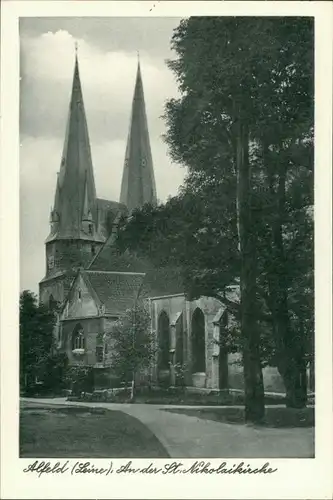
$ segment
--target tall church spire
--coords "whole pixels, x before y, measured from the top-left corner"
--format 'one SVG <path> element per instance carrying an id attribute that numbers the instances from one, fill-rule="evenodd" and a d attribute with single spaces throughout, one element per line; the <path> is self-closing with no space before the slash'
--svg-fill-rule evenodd
<path id="1" fill-rule="evenodd" d="M 121 189 L 120 202 L 126 205 L 129 211 L 139 207 L 148 202 L 156 204 L 156 189 L 153 166 L 145 105 L 142 78 L 141 73 L 140 62 L 138 59 L 138 63 L 134 95 L 132 105 L 132 111 L 124 165 Z"/>
<path id="2" fill-rule="evenodd" d="M 99 239 L 96 229 L 97 219 L 97 209 L 96 194 L 89 137 L 84 106 L 80 77 L 77 50 L 77 45 L 75 45 L 75 63 L 71 97 L 64 145 L 59 175 L 58 175 L 54 207 L 51 216 L 51 233 L 47 240 L 62 239 L 87 239 L 92 240 Z M 91 215 L 91 223 L 88 230 L 84 220 L 88 211 Z"/>

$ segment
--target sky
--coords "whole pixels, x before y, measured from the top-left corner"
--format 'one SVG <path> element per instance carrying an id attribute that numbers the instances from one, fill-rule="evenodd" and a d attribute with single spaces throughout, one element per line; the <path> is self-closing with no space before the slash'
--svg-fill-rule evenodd
<path id="1" fill-rule="evenodd" d="M 139 50 L 158 199 L 164 201 L 171 195 L 175 195 L 184 178 L 185 168 L 171 163 L 162 135 L 166 130 L 162 116 L 166 99 L 176 97 L 178 93 L 174 76 L 165 64 L 166 59 L 175 57 L 170 48 L 170 41 L 174 27 L 178 26 L 180 19 L 176 18 L 20 18 L 20 266 L 20 288 L 38 292 L 38 283 L 45 275 L 45 248 L 44 243 L 49 231 L 49 216 L 55 193 L 56 174 L 59 170 L 65 132 L 74 66 L 75 44 L 77 40 L 81 82 L 91 145 L 97 196 L 102 198 L 119 201 L 121 180 L 137 66 L 137 52 Z"/>

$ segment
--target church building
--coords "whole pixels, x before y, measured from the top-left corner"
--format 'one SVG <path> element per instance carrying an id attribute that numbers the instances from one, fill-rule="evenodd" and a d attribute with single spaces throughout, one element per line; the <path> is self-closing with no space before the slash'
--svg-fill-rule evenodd
<path id="1" fill-rule="evenodd" d="M 216 299 L 205 297 L 192 301 L 187 300 L 176 269 L 164 268 L 157 269 L 148 261 L 127 253 L 119 254 L 115 246 L 118 219 L 147 203 L 155 204 L 157 200 L 153 163 L 150 144 L 140 63 L 138 63 L 119 202 L 98 198 L 96 193 L 90 143 L 80 78 L 78 58 L 76 53 L 72 89 L 65 139 L 59 172 L 57 176 L 54 203 L 50 216 L 50 232 L 45 242 L 46 256 L 46 273 L 39 285 L 40 301 L 53 307 L 56 303 L 60 311 L 56 332 L 58 349 L 66 353 L 70 364 L 88 365 L 102 371 L 106 362 L 104 333 L 112 331 L 112 325 L 128 309 L 133 308 L 139 299 L 146 299 L 150 308 L 152 331 L 156 332 L 156 339 L 159 349 L 152 375 L 153 382 L 157 385 L 177 385 L 177 365 L 185 366 L 185 380 L 188 387 L 197 390 L 241 389 L 243 385 L 242 369 L 237 361 L 238 354 L 226 354 L 219 346 L 218 342 L 223 334 L 223 329 L 230 318 L 225 306 Z M 266 379 L 266 389 L 284 390 L 279 375 Z M 238 291 L 237 287 L 229 289 L 230 297 L 234 299 Z"/>

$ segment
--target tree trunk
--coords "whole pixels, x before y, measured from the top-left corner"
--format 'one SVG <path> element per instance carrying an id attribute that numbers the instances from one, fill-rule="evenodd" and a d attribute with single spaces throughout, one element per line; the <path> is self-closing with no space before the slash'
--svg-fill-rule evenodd
<path id="1" fill-rule="evenodd" d="M 307 398 L 306 375 L 306 366 L 304 358 L 303 340 L 304 336 L 302 331 L 298 337 L 291 327 L 288 307 L 287 268 L 283 240 L 283 233 L 282 226 L 284 218 L 285 204 L 286 163 L 282 161 L 279 174 L 277 190 L 275 193 L 272 172 L 268 161 L 266 165 L 269 173 L 269 188 L 272 200 L 276 199 L 276 209 L 271 216 L 272 254 L 268 281 L 271 298 L 270 303 L 273 318 L 275 339 L 278 356 L 278 369 L 284 381 L 286 392 L 286 407 L 301 408 L 306 405 Z"/>
<path id="2" fill-rule="evenodd" d="M 256 286 L 256 258 L 255 229 L 252 224 L 251 205 L 251 193 L 249 155 L 249 135 L 247 126 L 239 120 L 238 124 L 236 154 L 237 180 L 237 203 L 239 239 L 239 246 L 241 258 L 241 328 L 243 343 L 243 357 L 245 392 L 245 420 L 251 422 L 258 423 L 262 421 L 265 413 L 263 380 L 260 356 L 260 336 L 256 316 L 257 307 Z"/>

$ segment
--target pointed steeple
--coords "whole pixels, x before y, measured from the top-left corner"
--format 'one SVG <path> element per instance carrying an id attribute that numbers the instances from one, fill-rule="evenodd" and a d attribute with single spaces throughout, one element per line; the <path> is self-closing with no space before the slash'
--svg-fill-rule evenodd
<path id="1" fill-rule="evenodd" d="M 84 106 L 76 45 L 75 50 L 75 63 L 71 97 L 65 138 L 60 170 L 58 177 L 53 213 L 57 213 L 58 220 L 55 231 L 51 231 L 48 241 L 58 238 L 63 239 L 82 239 L 99 240 L 98 233 L 86 231 L 83 222 L 84 212 L 90 213 L 92 222 L 97 223 L 97 209 L 96 194 L 90 145 L 88 130 Z"/>
<path id="2" fill-rule="evenodd" d="M 144 97 L 142 78 L 141 74 L 140 61 L 138 61 L 136 80 L 133 100 L 129 134 L 127 144 L 121 189 L 120 202 L 126 205 L 130 212 L 148 202 L 156 204 L 156 189 L 151 151 Z"/>

